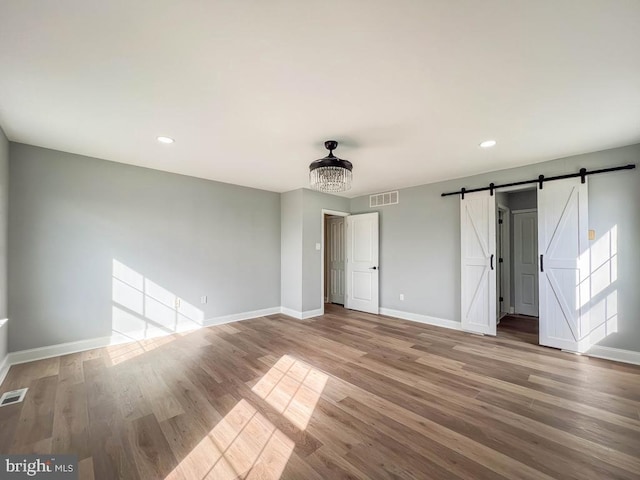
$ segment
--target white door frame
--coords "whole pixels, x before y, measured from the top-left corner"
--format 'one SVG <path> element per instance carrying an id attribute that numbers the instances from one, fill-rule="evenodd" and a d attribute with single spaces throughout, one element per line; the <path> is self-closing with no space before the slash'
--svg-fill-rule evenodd
<path id="1" fill-rule="evenodd" d="M 503 258 L 501 273 L 500 273 L 503 290 L 503 304 L 505 313 L 508 314 L 511 312 L 510 291 L 510 280 L 511 260 L 510 243 L 511 233 L 510 220 L 511 212 L 509 207 L 498 203 L 497 208 L 503 212 L 503 226 L 501 230 L 501 239 L 500 239 L 502 250 Z M 498 323 L 502 312 L 498 310 Z M 498 297 L 500 294 L 499 288 L 496 293 Z M 500 257 L 498 254 L 498 263 Z"/>
<path id="2" fill-rule="evenodd" d="M 530 190 L 535 190 L 537 195 L 537 187 L 532 184 L 519 185 L 508 187 L 503 187 L 499 188 L 499 193 L 513 193 Z M 510 300 L 511 292 L 511 268 L 512 260 L 511 256 L 512 252 L 509 251 L 509 263 L 504 267 L 507 270 L 508 280 L 507 288 L 509 307 L 508 313 L 513 313 L 514 305 L 511 305 L 511 298 Z M 498 207 L 509 210 L 508 227 L 508 231 L 507 233 L 509 237 L 508 241 L 508 245 L 510 245 L 512 232 L 511 231 L 511 215 L 529 210 L 527 209 L 510 210 L 508 207 L 499 204 Z M 537 211 L 537 208 L 531 210 Z"/>
<path id="3" fill-rule="evenodd" d="M 325 287 L 324 294 L 326 303 L 335 303 L 344 305 L 346 296 L 345 288 L 346 274 L 346 219 L 349 217 L 335 216 L 329 216 L 325 215 Z"/>
<path id="4" fill-rule="evenodd" d="M 324 315 L 325 311 L 324 282 L 326 260 L 325 257 L 326 252 L 325 247 L 325 215 L 346 217 L 350 215 L 350 213 L 326 209 L 322 209 L 320 218 L 321 226 L 321 251 L 320 258 L 321 266 L 320 270 L 321 274 L 320 281 L 320 292 L 319 292 L 321 308 L 321 315 Z M 345 269 L 345 276 L 346 274 L 346 267 Z"/>

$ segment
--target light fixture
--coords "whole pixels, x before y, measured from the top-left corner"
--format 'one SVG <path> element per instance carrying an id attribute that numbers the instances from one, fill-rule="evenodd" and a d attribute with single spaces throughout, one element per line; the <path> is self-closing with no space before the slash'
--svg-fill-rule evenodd
<path id="1" fill-rule="evenodd" d="M 325 148 L 329 150 L 329 155 L 323 158 L 312 162 L 309 167 L 310 171 L 309 175 L 310 187 L 317 191 L 334 193 L 339 192 L 343 192 L 351 188 L 352 174 L 352 163 L 346 160 L 340 159 L 333 155 L 333 150 L 337 148 L 338 142 L 334 140 L 329 140 L 324 142 Z"/>
<path id="2" fill-rule="evenodd" d="M 172 138 L 164 136 L 158 136 L 157 139 L 160 143 L 169 144 L 174 143 L 175 140 Z"/>
<path id="3" fill-rule="evenodd" d="M 497 142 L 494 140 L 487 140 L 482 142 L 478 145 L 482 148 L 490 148 L 496 145 Z"/>

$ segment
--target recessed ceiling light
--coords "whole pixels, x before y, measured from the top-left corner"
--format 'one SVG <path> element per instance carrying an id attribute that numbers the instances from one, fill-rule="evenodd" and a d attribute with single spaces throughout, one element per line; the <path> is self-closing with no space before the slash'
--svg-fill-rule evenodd
<path id="1" fill-rule="evenodd" d="M 489 148 L 495 146 L 497 142 L 494 140 L 487 140 L 485 141 L 481 142 L 479 146 L 482 148 Z"/>
<path id="2" fill-rule="evenodd" d="M 174 143 L 175 140 L 169 137 L 163 136 L 158 136 L 157 139 L 160 142 L 165 144 L 169 144 Z"/>

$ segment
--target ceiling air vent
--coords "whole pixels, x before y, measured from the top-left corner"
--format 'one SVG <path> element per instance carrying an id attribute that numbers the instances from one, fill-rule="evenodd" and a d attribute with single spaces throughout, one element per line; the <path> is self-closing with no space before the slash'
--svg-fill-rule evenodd
<path id="1" fill-rule="evenodd" d="M 22 402 L 27 392 L 28 388 L 24 388 L 22 389 L 16 390 L 4 393 L 0 398 L 0 407 L 14 404 Z"/>
<path id="2" fill-rule="evenodd" d="M 395 204 L 399 204 L 399 195 L 398 191 L 394 191 L 390 192 L 386 192 L 372 195 L 370 195 L 370 207 L 377 207 Z"/>

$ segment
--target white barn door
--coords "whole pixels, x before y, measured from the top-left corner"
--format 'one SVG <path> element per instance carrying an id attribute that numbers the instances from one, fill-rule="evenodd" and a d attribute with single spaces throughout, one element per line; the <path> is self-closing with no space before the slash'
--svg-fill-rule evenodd
<path id="1" fill-rule="evenodd" d="M 540 344 L 547 346 L 578 352 L 583 351 L 589 345 L 582 345 L 581 339 L 588 335 L 590 290 L 589 283 L 588 216 L 587 183 L 581 183 L 580 177 L 543 183 L 543 188 L 538 190 L 539 288 L 540 299 L 539 328 Z"/>
<path id="2" fill-rule="evenodd" d="M 379 313 L 379 292 L 378 288 L 379 280 L 378 257 L 379 252 L 378 221 L 378 212 L 346 216 L 347 226 L 347 296 L 345 300 L 345 307 L 351 309 L 377 314 Z"/>
<path id="3" fill-rule="evenodd" d="M 496 247 L 495 197 L 488 191 L 467 194 L 460 200 L 461 212 L 461 318 L 463 330 L 490 335 L 496 335 L 496 257 L 495 253 Z"/>

